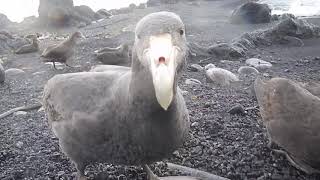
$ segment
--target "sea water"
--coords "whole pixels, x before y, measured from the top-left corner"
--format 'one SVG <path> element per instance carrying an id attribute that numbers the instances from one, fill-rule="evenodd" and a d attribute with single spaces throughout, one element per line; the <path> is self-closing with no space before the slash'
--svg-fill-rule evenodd
<path id="1" fill-rule="evenodd" d="M 268 4 L 271 8 L 272 10 L 272 14 L 277 14 L 290 13 L 295 15 L 296 16 L 315 16 L 320 15 L 320 0 L 260 0 L 259 3 L 264 3 Z"/>

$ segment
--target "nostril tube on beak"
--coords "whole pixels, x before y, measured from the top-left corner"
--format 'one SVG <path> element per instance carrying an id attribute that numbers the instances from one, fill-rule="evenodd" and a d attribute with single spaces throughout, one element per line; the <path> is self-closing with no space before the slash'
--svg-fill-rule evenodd
<path id="1" fill-rule="evenodd" d="M 163 57 L 159 57 L 159 63 L 165 63 L 165 58 Z"/>

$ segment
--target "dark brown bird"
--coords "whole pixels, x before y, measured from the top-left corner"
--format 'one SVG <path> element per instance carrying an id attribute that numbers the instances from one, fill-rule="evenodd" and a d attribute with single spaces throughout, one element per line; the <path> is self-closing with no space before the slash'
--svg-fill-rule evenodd
<path id="1" fill-rule="evenodd" d="M 129 48 L 128 44 L 123 44 L 115 48 L 106 47 L 98 51 L 95 51 L 97 60 L 98 60 L 104 64 L 109 65 L 116 65 L 125 64 L 129 62 Z"/>
<path id="2" fill-rule="evenodd" d="M 36 37 L 32 37 L 32 43 L 30 44 L 24 45 L 16 50 L 15 53 L 18 54 L 22 54 L 31 53 L 39 51 L 39 46 L 37 37 L 35 36 Z"/>
<path id="3" fill-rule="evenodd" d="M 269 81 L 265 82 L 258 78 L 255 82 L 255 89 L 260 108 L 261 115 L 268 132 L 270 142 L 269 146 L 276 144 L 283 148 L 285 151 L 274 150 L 285 154 L 290 163 L 297 168 L 309 174 L 314 173 L 320 173 L 320 98 L 313 94 L 308 89 L 312 90 L 314 92 L 319 92 L 319 86 L 314 88 L 309 85 L 307 89 L 305 89 L 298 84 L 290 80 L 282 78 L 274 78 Z"/>
<path id="4" fill-rule="evenodd" d="M 82 33 L 78 32 L 75 32 L 66 40 L 61 43 L 60 44 L 47 47 L 43 52 L 41 56 L 42 57 L 47 58 L 43 61 L 46 62 L 52 62 L 55 69 L 56 69 L 55 64 L 55 62 L 58 62 L 66 64 L 66 66 L 72 67 L 68 64 L 68 60 L 73 56 L 74 52 L 74 50 L 77 40 L 83 37 Z"/>

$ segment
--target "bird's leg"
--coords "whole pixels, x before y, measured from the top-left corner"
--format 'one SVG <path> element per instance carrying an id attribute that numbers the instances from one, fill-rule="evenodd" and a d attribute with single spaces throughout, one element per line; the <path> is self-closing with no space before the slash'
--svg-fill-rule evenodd
<path id="1" fill-rule="evenodd" d="M 54 69 L 58 70 L 57 69 L 55 65 L 55 61 L 53 61 L 53 65 Z"/>
<path id="2" fill-rule="evenodd" d="M 85 169 L 86 166 L 84 164 L 80 163 L 75 163 L 77 171 L 77 179 L 80 180 L 87 180 L 87 179 L 84 173 Z"/>
<path id="3" fill-rule="evenodd" d="M 144 165 L 143 168 L 146 172 L 147 174 L 147 179 L 150 180 L 161 180 L 158 178 L 159 177 L 155 175 L 151 170 L 148 165 Z"/>

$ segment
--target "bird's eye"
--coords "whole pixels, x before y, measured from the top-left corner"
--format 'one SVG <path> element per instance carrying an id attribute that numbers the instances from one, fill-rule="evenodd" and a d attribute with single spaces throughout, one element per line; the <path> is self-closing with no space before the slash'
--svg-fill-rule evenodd
<path id="1" fill-rule="evenodd" d="M 179 32 L 181 36 L 182 35 L 184 34 L 184 30 L 181 29 Z"/>

